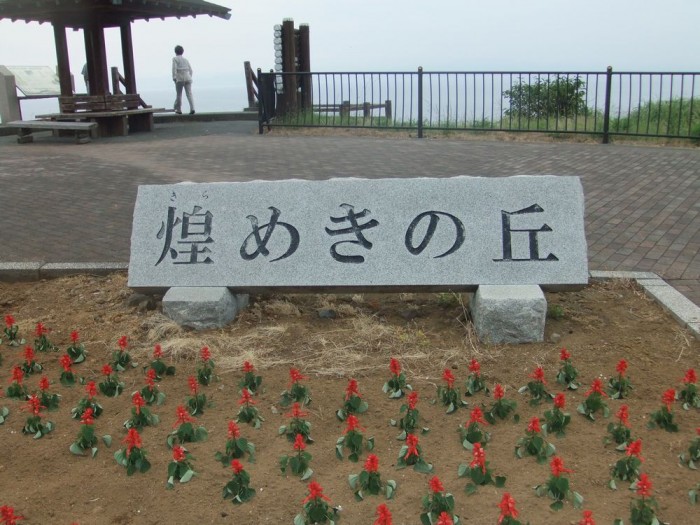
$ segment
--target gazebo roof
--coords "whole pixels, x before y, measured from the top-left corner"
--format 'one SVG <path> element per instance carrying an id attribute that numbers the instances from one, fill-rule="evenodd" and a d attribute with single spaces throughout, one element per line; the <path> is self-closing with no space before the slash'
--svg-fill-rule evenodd
<path id="1" fill-rule="evenodd" d="M 58 22 L 68 27 L 80 28 L 97 19 L 102 27 L 116 26 L 128 21 L 173 17 L 177 18 L 201 15 L 215 16 L 226 19 L 230 18 L 231 9 L 201 0 L 0 0 L 0 20 L 5 19 L 54 23 Z"/>

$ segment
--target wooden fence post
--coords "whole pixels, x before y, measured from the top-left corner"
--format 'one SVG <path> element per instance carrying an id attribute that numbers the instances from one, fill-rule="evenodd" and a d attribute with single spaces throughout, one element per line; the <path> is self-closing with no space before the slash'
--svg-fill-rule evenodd
<path id="1" fill-rule="evenodd" d="M 256 95 L 254 79 L 254 74 L 251 66 L 249 61 L 244 61 L 244 69 L 248 102 L 248 111 L 254 110 L 257 106 L 256 99 Z"/>
<path id="2" fill-rule="evenodd" d="M 291 19 L 284 19 L 282 26 L 282 45 L 283 59 L 284 105 L 284 114 L 291 113 L 295 113 L 297 108 L 297 80 L 295 59 L 296 55 L 294 21 Z"/>

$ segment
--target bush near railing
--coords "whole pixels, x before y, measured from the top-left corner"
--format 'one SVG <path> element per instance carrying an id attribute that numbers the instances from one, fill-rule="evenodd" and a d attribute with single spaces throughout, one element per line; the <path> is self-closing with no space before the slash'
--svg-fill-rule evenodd
<path id="1" fill-rule="evenodd" d="M 517 115 L 518 117 L 541 118 L 564 115 L 585 115 L 589 110 L 586 104 L 586 96 L 585 81 L 580 78 L 571 78 L 563 76 L 558 76 L 554 79 L 543 79 L 539 78 L 533 83 L 520 82 L 508 90 L 503 91 L 503 95 L 509 102 L 509 108 L 504 112 L 508 116 Z"/>

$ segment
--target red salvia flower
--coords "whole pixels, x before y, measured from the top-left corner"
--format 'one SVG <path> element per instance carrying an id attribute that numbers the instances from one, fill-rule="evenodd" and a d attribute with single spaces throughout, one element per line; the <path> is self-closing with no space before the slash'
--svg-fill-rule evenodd
<path id="1" fill-rule="evenodd" d="M 646 473 L 641 473 L 637 482 L 637 486 L 636 491 L 638 495 L 642 496 L 642 498 L 649 497 L 651 496 L 652 484 L 648 477 Z"/>
<path id="2" fill-rule="evenodd" d="M 286 415 L 287 417 L 299 419 L 304 418 L 308 416 L 308 412 L 303 411 L 299 402 L 295 402 L 292 406 L 291 412 Z"/>
<path id="3" fill-rule="evenodd" d="M 245 406 L 257 404 L 254 402 L 251 392 L 247 389 L 244 388 L 241 393 L 241 398 L 238 403 L 240 404 L 238 405 L 247 405 Z"/>
<path id="4" fill-rule="evenodd" d="M 580 520 L 578 525 L 596 525 L 594 520 L 592 511 L 588 510 L 584 510 L 583 514 L 583 518 Z"/>
<path id="5" fill-rule="evenodd" d="M 14 366 L 12 372 L 12 381 L 20 385 L 22 384 L 24 376 L 24 372 L 23 371 L 19 366 Z"/>
<path id="6" fill-rule="evenodd" d="M 477 377 L 480 376 L 480 371 L 481 367 L 479 362 L 476 359 L 472 358 L 470 362 L 469 369 L 470 372 L 474 373 Z"/>
<path id="7" fill-rule="evenodd" d="M 74 344 L 78 343 L 79 339 L 79 332 L 76 330 L 72 330 L 70 336 L 71 340 Z"/>
<path id="8" fill-rule="evenodd" d="M 26 410 L 31 413 L 35 416 L 39 416 L 41 409 L 47 408 L 41 405 L 41 401 L 39 397 L 35 394 L 31 394 L 28 399 L 27 402 Z"/>
<path id="9" fill-rule="evenodd" d="M 50 330 L 42 323 L 38 322 L 35 329 L 35 335 L 38 337 L 48 334 Z"/>
<path id="10" fill-rule="evenodd" d="M 629 421 L 628 423 L 629 413 L 629 409 L 628 405 L 622 405 L 618 411 L 616 415 L 616 416 L 620 421 L 620 423 L 626 427 L 629 427 Z"/>
<path id="11" fill-rule="evenodd" d="M 376 512 L 377 519 L 375 521 L 373 525 L 393 525 L 392 516 L 386 504 L 382 503 L 377 507 Z"/>
<path id="12" fill-rule="evenodd" d="M 302 504 L 305 504 L 312 500 L 321 499 L 328 501 L 331 501 L 328 497 L 323 494 L 323 488 L 318 482 L 312 481 L 308 485 L 309 494 L 302 502 Z"/>
<path id="13" fill-rule="evenodd" d="M 640 461 L 644 461 L 641 455 L 642 442 L 641 439 L 637 439 L 637 440 L 630 443 L 626 448 L 626 456 L 633 456 L 637 457 Z"/>
<path id="14" fill-rule="evenodd" d="M 72 361 L 69 355 L 65 354 L 61 357 L 59 362 L 65 372 L 71 372 Z"/>
<path id="15" fill-rule="evenodd" d="M 155 384 L 155 380 L 157 376 L 156 371 L 153 369 L 149 369 L 146 373 L 145 380 L 147 385 L 151 390 L 154 388 Z"/>
<path id="16" fill-rule="evenodd" d="M 15 322 L 15 318 L 10 314 L 6 314 L 8 315 L 5 315 L 5 321 L 6 327 L 10 329 L 14 326 Z"/>
<path id="17" fill-rule="evenodd" d="M 0 506 L 0 522 L 4 525 L 16 525 L 18 521 L 24 519 L 24 517 L 19 515 L 14 515 L 14 508 L 6 505 Z"/>
<path id="18" fill-rule="evenodd" d="M 211 358 L 211 354 L 210 349 L 206 346 L 205 346 L 201 348 L 200 352 L 200 356 L 203 361 L 208 362 Z"/>
<path id="19" fill-rule="evenodd" d="M 501 512 L 499 519 L 497 523 L 501 524 L 505 518 L 517 518 L 519 512 L 515 506 L 515 501 L 509 492 L 505 492 L 498 506 Z"/>
<path id="20" fill-rule="evenodd" d="M 616 368 L 616 370 L 620 376 L 624 376 L 627 370 L 628 366 L 628 364 L 626 360 L 622 359 L 617 363 Z"/>
<path id="21" fill-rule="evenodd" d="M 300 371 L 298 369 L 294 368 L 290 368 L 289 374 L 290 378 L 290 386 L 308 378 L 307 376 L 302 375 Z"/>
<path id="22" fill-rule="evenodd" d="M 566 401 L 564 393 L 559 393 L 555 396 L 554 401 L 554 407 L 558 409 L 564 409 L 565 405 L 565 401 Z"/>
<path id="23" fill-rule="evenodd" d="M 298 433 L 295 437 L 295 440 L 293 445 L 293 449 L 299 452 L 303 451 L 306 447 L 305 440 L 303 435 Z"/>
<path id="24" fill-rule="evenodd" d="M 446 511 L 442 511 L 444 512 L 441 512 L 436 523 L 436 525 L 454 525 L 454 523 L 452 518 Z"/>
<path id="25" fill-rule="evenodd" d="M 345 391 L 345 401 L 349 400 L 353 396 L 361 397 L 358 388 L 358 383 L 356 379 L 352 378 L 348 380 L 348 384 Z"/>
<path id="26" fill-rule="evenodd" d="M 133 394 L 132 399 L 132 403 L 136 410 L 136 414 L 140 414 L 141 410 L 141 409 L 146 403 L 140 392 L 139 393 L 138 391 Z"/>
<path id="27" fill-rule="evenodd" d="M 488 424 L 483 418 L 484 417 L 483 412 L 481 408 L 477 406 L 473 408 L 470 414 L 470 419 L 468 425 L 473 423 Z"/>
<path id="28" fill-rule="evenodd" d="M 401 366 L 398 360 L 394 358 L 390 358 L 390 369 L 391 373 L 395 376 L 399 376 L 401 372 Z"/>
<path id="29" fill-rule="evenodd" d="M 254 366 L 248 361 L 244 361 L 243 368 L 243 372 L 247 373 L 254 372 L 255 370 Z"/>
<path id="30" fill-rule="evenodd" d="M 606 393 L 603 390 L 603 386 L 602 381 L 600 378 L 596 378 L 592 384 L 591 387 L 585 394 L 587 396 L 591 395 L 592 393 L 596 393 L 601 395 L 603 397 L 608 397 Z"/>
<path id="31" fill-rule="evenodd" d="M 25 362 L 29 365 L 33 362 L 35 358 L 35 354 L 33 348 L 30 346 L 26 346 L 24 350 L 24 354 Z"/>
<path id="32" fill-rule="evenodd" d="M 133 427 L 128 430 L 126 438 L 122 442 L 127 445 L 127 450 L 126 455 L 129 456 L 134 448 L 140 449 L 142 446 L 142 442 L 141 437 L 137 430 Z"/>
<path id="33" fill-rule="evenodd" d="M 562 348 L 560 351 L 560 360 L 565 361 L 569 360 L 571 358 L 571 354 L 568 352 L 566 348 Z"/>
<path id="34" fill-rule="evenodd" d="M 186 459 L 186 454 L 185 450 L 182 446 L 176 445 L 177 446 L 173 447 L 173 451 L 172 456 L 174 461 L 179 463 L 185 461 Z"/>
<path id="35" fill-rule="evenodd" d="M 697 378 L 696 371 L 691 368 L 686 371 L 684 378 L 682 379 L 683 383 L 690 384 L 694 384 L 697 382 Z"/>
<path id="36" fill-rule="evenodd" d="M 359 431 L 365 430 L 359 425 L 359 420 L 356 416 L 352 414 L 348 416 L 347 421 L 347 426 L 345 430 L 344 434 L 346 434 L 352 431 L 361 430 Z"/>
<path id="37" fill-rule="evenodd" d="M 107 364 L 102 367 L 102 374 L 106 376 L 110 376 L 113 372 L 113 371 L 112 367 L 108 364 Z"/>
<path id="38" fill-rule="evenodd" d="M 504 390 L 501 384 L 496 384 L 494 388 L 494 398 L 495 400 L 499 400 L 503 398 L 504 396 Z"/>
<path id="39" fill-rule="evenodd" d="M 433 476 L 429 481 L 430 488 L 433 493 L 441 493 L 445 490 L 443 485 L 441 481 L 437 476 Z"/>
<path id="40" fill-rule="evenodd" d="M 128 344 L 128 339 L 126 335 L 122 336 L 118 339 L 118 345 L 120 349 L 120 351 L 124 351 L 127 348 Z"/>
<path id="41" fill-rule="evenodd" d="M 156 344 L 154 347 L 153 353 L 153 357 L 154 359 L 158 359 L 162 358 L 163 355 L 162 348 L 160 344 Z"/>
<path id="42" fill-rule="evenodd" d="M 664 404 L 665 404 L 668 411 L 671 412 L 672 408 L 672 405 L 675 400 L 675 390 L 673 389 L 669 389 L 663 393 L 662 400 Z"/>
<path id="43" fill-rule="evenodd" d="M 369 473 L 377 472 L 379 466 L 378 457 L 374 454 L 369 454 L 365 462 L 364 466 L 364 470 Z"/>
<path id="44" fill-rule="evenodd" d="M 527 428 L 527 431 L 533 433 L 540 433 L 541 431 L 540 421 L 538 417 L 534 416 L 530 421 Z"/>
<path id="45" fill-rule="evenodd" d="M 94 412 L 92 407 L 87 407 L 81 416 L 81 423 L 87 425 L 95 424 L 94 423 Z"/>
<path id="46" fill-rule="evenodd" d="M 42 376 L 39 381 L 38 386 L 41 391 L 45 391 L 49 389 L 50 385 L 49 379 L 45 376 Z"/>
<path id="47" fill-rule="evenodd" d="M 233 459 L 231 463 L 231 467 L 233 470 L 235 475 L 237 475 L 244 471 L 244 466 L 237 459 Z"/>
<path id="48" fill-rule="evenodd" d="M 97 389 L 95 381 L 92 381 L 88 382 L 85 388 L 87 394 L 89 399 L 92 399 L 96 394 L 97 396 Z"/>
<path id="49" fill-rule="evenodd" d="M 415 410 L 418 400 L 418 394 L 416 391 L 412 391 L 408 396 L 408 406 L 410 410 Z"/>
<path id="50" fill-rule="evenodd" d="M 188 383 L 191 394 L 195 396 L 198 394 L 199 386 L 197 379 L 193 376 L 189 376 L 188 379 Z"/>
<path id="51" fill-rule="evenodd" d="M 419 457 L 419 453 L 417 448 L 418 442 L 418 437 L 413 434 L 407 434 L 406 439 L 407 451 L 404 457 L 404 461 L 410 457 L 413 456 Z"/>
<path id="52" fill-rule="evenodd" d="M 480 442 L 476 442 L 478 443 L 474 443 L 473 450 L 473 459 L 471 463 L 470 462 L 470 467 L 479 467 L 482 471 L 482 473 L 486 474 L 486 464 L 485 451 Z"/>
<path id="53" fill-rule="evenodd" d="M 447 389 L 452 389 L 455 381 L 455 378 L 450 369 L 444 369 L 443 373 L 442 378 L 447 384 Z"/>
<path id="54" fill-rule="evenodd" d="M 240 430 L 236 422 L 234 421 L 229 421 L 228 426 L 228 435 L 229 439 L 238 439 L 240 436 Z"/>
<path id="55" fill-rule="evenodd" d="M 537 382 L 544 384 L 546 384 L 544 373 L 542 366 L 538 366 L 529 377 L 533 379 Z"/>
<path id="56" fill-rule="evenodd" d="M 564 467 L 563 461 L 559 456 L 555 456 L 550 463 L 550 468 L 552 475 L 556 477 L 560 477 L 564 473 L 572 473 L 573 471 Z"/>
<path id="57" fill-rule="evenodd" d="M 186 408 L 182 405 L 178 405 L 176 409 L 176 423 L 172 426 L 175 428 L 182 424 L 195 421 L 190 415 Z"/>

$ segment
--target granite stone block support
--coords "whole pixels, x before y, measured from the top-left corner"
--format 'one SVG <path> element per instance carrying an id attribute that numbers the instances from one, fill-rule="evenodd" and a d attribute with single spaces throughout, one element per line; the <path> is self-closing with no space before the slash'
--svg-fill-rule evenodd
<path id="1" fill-rule="evenodd" d="M 535 285 L 509 285 L 505 286 L 483 285 L 478 288 L 470 304 L 473 321 L 479 340 L 483 342 L 494 343 L 526 343 L 543 341 L 547 306 L 546 300 L 540 287 Z"/>
<path id="2" fill-rule="evenodd" d="M 240 309 L 248 305 L 248 296 L 244 294 L 234 294 L 228 289 L 224 287 L 174 287 L 169 289 L 163 298 L 162 304 L 164 314 L 180 325 L 198 330 L 217 328 L 222 328 L 234 319 Z"/>

